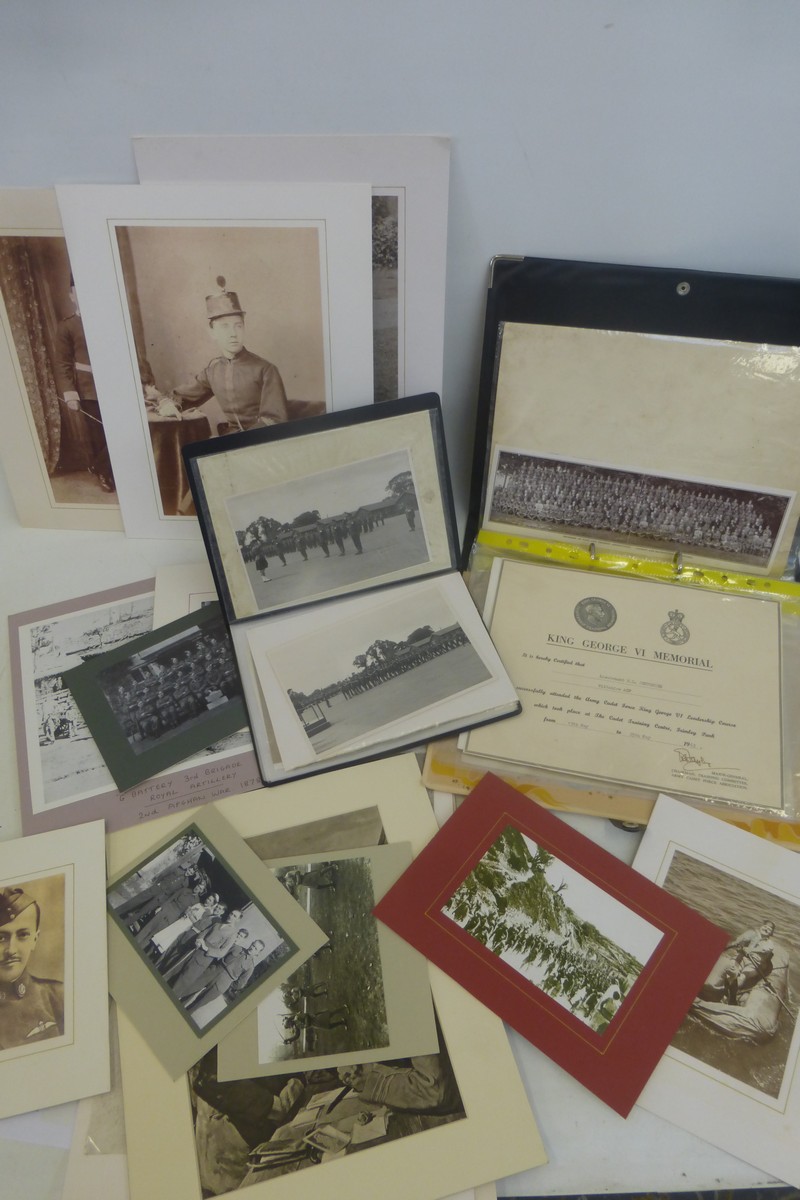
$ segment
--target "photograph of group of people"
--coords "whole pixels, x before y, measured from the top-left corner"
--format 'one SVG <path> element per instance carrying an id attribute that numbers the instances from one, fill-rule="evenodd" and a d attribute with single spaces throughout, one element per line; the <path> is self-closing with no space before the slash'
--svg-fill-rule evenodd
<path id="1" fill-rule="evenodd" d="M 232 700 L 241 697 L 241 686 L 224 620 L 219 616 L 200 627 L 193 626 L 182 635 L 157 643 L 101 670 L 98 676 L 98 683 L 132 751 L 137 754 L 144 753 L 180 732 L 187 730 Z"/>
<path id="2" fill-rule="evenodd" d="M 416 488 L 408 451 L 403 450 L 350 464 L 226 500 L 227 511 L 257 607 L 261 612 L 283 607 L 367 583 L 428 562 L 430 556 L 423 525 L 419 515 Z"/>
<path id="3" fill-rule="evenodd" d="M 488 506 L 488 520 L 497 523 L 568 530 L 573 533 L 590 536 L 597 532 L 615 539 L 657 546 L 669 543 L 678 548 L 689 547 L 712 556 L 739 559 L 743 565 L 766 566 L 770 561 L 792 498 L 790 494 L 771 493 L 710 482 L 673 478 L 499 449 Z"/>
<path id="4" fill-rule="evenodd" d="M 138 868 L 133 874 L 108 891 L 109 909 L 151 971 L 157 975 L 175 1003 L 199 1030 L 233 1006 L 269 969 L 290 955 L 292 948 L 282 932 L 252 898 L 202 837 L 190 831 Z"/>

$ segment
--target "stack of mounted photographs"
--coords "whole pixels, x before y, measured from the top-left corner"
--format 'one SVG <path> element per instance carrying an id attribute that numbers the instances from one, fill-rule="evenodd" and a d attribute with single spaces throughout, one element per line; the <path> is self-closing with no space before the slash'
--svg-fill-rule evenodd
<path id="1" fill-rule="evenodd" d="M 231 628 L 257 755 L 265 782 L 274 783 L 386 753 L 518 712 L 520 703 L 456 567 L 455 527 L 438 398 L 429 395 L 385 403 L 378 408 L 312 418 L 299 426 L 275 426 L 185 448 L 187 470 L 222 606 Z"/>
<path id="2" fill-rule="evenodd" d="M 319 1187 L 332 1200 L 377 1193 L 389 1200 L 405 1200 L 412 1175 L 414 1196 L 430 1200 L 542 1164 L 546 1157 L 501 1022 L 372 916 L 372 909 L 436 829 L 414 757 L 407 755 L 289 784 L 265 803 L 258 795 L 229 797 L 208 811 L 239 838 L 239 851 L 199 819 L 162 821 L 160 845 L 147 847 L 148 829 L 128 829 L 110 838 L 111 902 L 131 925 L 140 906 L 153 904 L 153 889 L 169 886 L 177 857 L 237 906 L 235 921 L 252 931 L 254 919 L 217 865 L 223 859 L 241 888 L 243 855 L 272 879 L 268 918 L 277 917 L 274 891 L 284 893 L 280 924 L 293 906 L 318 929 L 325 943 L 283 973 L 269 976 L 266 993 L 233 1030 L 215 1026 L 217 1046 L 209 1047 L 192 1019 L 239 991 L 236 982 L 225 990 L 194 972 L 178 1000 L 168 989 L 175 968 L 163 970 L 163 953 L 181 958 L 180 938 L 162 949 L 172 932 L 145 922 L 138 936 L 114 923 L 110 980 L 120 1007 L 120 1041 L 131 1193 L 135 1200 L 194 1200 L 252 1187 L 254 1196 L 304 1197 Z M 134 966 L 149 976 L 150 1023 L 139 980 L 118 970 Z M 177 1078 L 175 1032 L 193 1049 L 183 1056 L 185 1076 Z M 119 889 L 132 890 L 131 900 L 119 903 Z"/>

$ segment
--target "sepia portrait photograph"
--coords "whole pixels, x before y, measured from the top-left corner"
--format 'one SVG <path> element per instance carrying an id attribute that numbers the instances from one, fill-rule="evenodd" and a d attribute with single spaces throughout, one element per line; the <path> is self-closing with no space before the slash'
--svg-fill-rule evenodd
<path id="1" fill-rule="evenodd" d="M 68 1028 L 65 1022 L 65 995 L 66 881 L 64 872 L 41 877 L 0 882 L 0 1030 L 0 1064 L 7 1056 L 6 1052 L 30 1049 L 63 1037 Z"/>
<path id="2" fill-rule="evenodd" d="M 92 288 L 92 306 L 86 312 L 88 333 L 98 348 L 96 370 L 116 391 L 111 421 L 112 450 L 127 447 L 120 497 L 128 532 L 144 523 L 161 531 L 156 536 L 193 536 L 180 527 L 194 513 L 180 454 L 185 445 L 230 433 L 281 424 L 372 399 L 369 192 L 358 187 L 209 185 L 190 189 L 165 185 L 135 187 L 66 187 L 57 189 L 76 277 Z M 343 336 L 352 336 L 350 364 L 342 364 Z M 332 309 L 335 300 L 347 306 L 347 312 Z"/>
<path id="3" fill-rule="evenodd" d="M 0 842 L 0 1119 L 106 1091 L 110 1085 L 106 940 L 104 904 L 105 882 L 105 838 L 103 821 L 92 821 L 57 830 Z"/>
<path id="4" fill-rule="evenodd" d="M 767 1097 L 778 1099 L 795 1068 L 798 1054 L 798 996 L 800 992 L 800 905 L 795 898 L 780 895 L 685 851 L 675 850 L 663 882 L 664 888 L 728 930 L 730 940 L 704 984 L 672 1042 L 673 1047 L 731 1080 Z"/>
<path id="5" fill-rule="evenodd" d="M 442 908 L 443 913 L 595 1033 L 605 1034 L 664 934 L 584 875 L 509 824 Z"/>
<path id="6" fill-rule="evenodd" d="M 54 193 L 45 189 L 0 190 L 0 403 L 6 435 L 2 453 L 21 523 L 49 527 L 110 530 L 122 527 L 103 419 L 72 272 Z"/>
<path id="7" fill-rule="evenodd" d="M 254 663 L 274 729 L 283 764 L 287 767 L 317 760 L 397 734 L 404 735 L 433 723 L 450 718 L 460 699 L 496 678 L 480 650 L 476 647 L 441 585 L 427 584 L 390 592 L 378 602 L 372 596 L 338 603 L 346 606 L 340 615 L 332 605 L 324 616 L 315 610 L 292 619 L 292 637 L 280 637 L 277 627 L 253 630 L 248 636 Z"/>
<path id="8" fill-rule="evenodd" d="M 278 923 L 251 894 L 195 826 L 185 832 L 108 891 L 108 908 L 130 945 L 188 1021 L 200 1031 L 214 1024 L 260 981 L 285 961 L 296 948 Z"/>
<path id="9" fill-rule="evenodd" d="M 317 823 L 302 834 L 297 827 L 283 832 L 305 842 L 314 833 L 316 853 L 279 861 L 267 860 L 277 879 L 303 907 L 328 937 L 326 944 L 259 1005 L 256 1014 L 245 1019 L 219 1046 L 218 1073 L 221 1080 L 279 1073 L 291 1062 L 302 1060 L 303 1070 L 435 1051 L 438 1045 L 427 966 L 423 957 L 374 918 L 371 909 L 412 860 L 408 844 L 375 845 L 355 851 L 319 851 L 320 846 L 328 845 L 336 823 Z M 340 834 L 349 827 L 349 841 L 361 826 L 360 814 L 352 814 L 345 822 L 338 822 Z"/>
<path id="10" fill-rule="evenodd" d="M 227 629 L 218 604 L 212 603 L 169 624 L 120 647 L 92 657 L 65 675 L 66 682 L 119 788 L 129 788 L 244 727 L 246 720 L 240 682 Z"/>
<path id="11" fill-rule="evenodd" d="M 711 481 L 633 471 L 612 466 L 539 455 L 497 447 L 484 520 L 494 526 L 532 528 L 591 540 L 598 535 L 611 541 L 637 547 L 697 553 L 707 558 L 738 562 L 743 567 L 767 568 L 782 537 L 796 494 L 788 492 L 768 491 Z"/>

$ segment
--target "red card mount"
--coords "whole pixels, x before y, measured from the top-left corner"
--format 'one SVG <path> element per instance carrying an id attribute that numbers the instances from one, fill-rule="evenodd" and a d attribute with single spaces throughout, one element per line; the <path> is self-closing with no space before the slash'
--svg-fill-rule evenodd
<path id="1" fill-rule="evenodd" d="M 486 776 L 373 911 L 378 917 L 621 1115 L 629 1112 L 727 941 L 727 934 L 495 776 Z"/>

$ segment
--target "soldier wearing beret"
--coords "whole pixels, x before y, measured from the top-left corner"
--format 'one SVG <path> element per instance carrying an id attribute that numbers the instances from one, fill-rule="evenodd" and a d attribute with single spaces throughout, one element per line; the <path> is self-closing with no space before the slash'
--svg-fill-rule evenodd
<path id="1" fill-rule="evenodd" d="M 37 977 L 29 972 L 28 965 L 39 938 L 41 915 L 38 903 L 21 888 L 0 888 L 0 1049 L 7 1049 L 60 1036 L 64 1033 L 64 1006 L 63 983 L 55 980 Z"/>
<path id="2" fill-rule="evenodd" d="M 218 432 L 232 432 L 284 422 L 287 418 L 287 401 L 283 383 L 277 368 L 271 363 L 248 350 L 244 344 L 244 315 L 237 293 L 226 289 L 225 278 L 220 276 L 216 279 L 221 291 L 206 297 L 206 311 L 211 334 L 221 351 L 194 380 L 174 389 L 173 398 L 179 407 L 197 407 L 215 396 L 221 407 L 228 427 L 219 426 Z"/>

